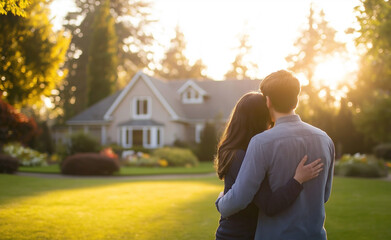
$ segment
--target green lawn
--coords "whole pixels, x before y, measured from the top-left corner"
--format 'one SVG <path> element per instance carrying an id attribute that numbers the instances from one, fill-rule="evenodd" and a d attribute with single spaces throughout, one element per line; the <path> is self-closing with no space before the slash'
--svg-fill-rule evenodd
<path id="1" fill-rule="evenodd" d="M 121 167 L 120 172 L 115 174 L 118 175 L 128 176 L 131 175 L 150 175 L 173 174 L 191 174 L 206 173 L 210 173 L 215 172 L 214 168 L 212 163 L 208 162 L 201 162 L 198 166 L 189 168 L 183 167 L 167 167 L 163 168 L 143 167 Z M 28 167 L 19 167 L 19 171 L 22 172 L 45 173 L 60 173 L 60 169 L 58 165 L 48 165 L 50 166 Z"/>
<path id="2" fill-rule="evenodd" d="M 196 240 L 205 239 L 213 239 L 219 216 L 214 206 L 214 202 L 218 194 L 222 189 L 222 182 L 215 178 L 210 178 L 179 180 L 150 181 L 111 179 L 45 179 L 7 175 L 0 175 L 0 239 L 86 239 L 90 240 L 99 239 L 192 239 Z M 339 178 L 335 178 L 332 195 L 326 209 L 327 213 L 326 228 L 330 240 L 370 240 L 391 239 L 391 182 L 380 180 L 374 180 Z"/>

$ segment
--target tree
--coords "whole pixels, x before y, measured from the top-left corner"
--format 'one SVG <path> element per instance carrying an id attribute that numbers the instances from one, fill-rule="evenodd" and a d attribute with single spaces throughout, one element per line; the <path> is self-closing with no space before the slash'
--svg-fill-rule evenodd
<path id="1" fill-rule="evenodd" d="M 239 80 L 248 79 L 252 78 L 248 75 L 249 70 L 256 69 L 258 68 L 257 64 L 256 64 L 252 62 L 247 59 L 249 54 L 251 51 L 252 47 L 249 43 L 249 35 L 247 34 L 243 34 L 239 36 L 239 45 L 237 48 L 237 54 L 234 61 L 231 64 L 231 69 L 225 74 L 225 78 L 228 79 L 234 79 Z"/>
<path id="2" fill-rule="evenodd" d="M 329 26 L 328 22 L 326 21 L 324 13 L 322 9 L 317 15 L 315 12 L 311 4 L 307 28 L 301 32 L 301 36 L 295 41 L 294 45 L 298 51 L 287 56 L 286 60 L 290 66 L 289 69 L 296 73 L 300 72 L 304 73 L 308 81 L 308 86 L 303 87 L 303 91 L 312 96 L 313 86 L 314 74 L 316 67 L 323 58 L 345 49 L 345 45 L 342 43 L 335 40 L 336 30 Z"/>
<path id="3" fill-rule="evenodd" d="M 10 12 L 14 15 L 19 16 L 26 17 L 26 13 L 25 9 L 29 6 L 30 2 L 29 0 L 0 0 L 0 15 L 7 15 L 8 12 Z"/>
<path id="4" fill-rule="evenodd" d="M 106 0 L 76 0 L 77 11 L 68 13 L 66 17 L 64 26 L 72 35 L 72 41 L 67 54 L 67 58 L 66 67 L 69 71 L 68 76 L 59 87 L 59 93 L 57 105 L 64 110 L 63 120 L 67 120 L 83 110 L 88 106 L 88 92 L 89 86 L 87 82 L 87 65 L 89 58 L 89 52 L 92 39 L 93 26 L 92 26 L 97 7 L 101 5 Z M 116 88 L 122 88 L 126 82 L 123 79 L 127 80 L 139 70 L 147 67 L 152 58 L 151 49 L 154 39 L 148 28 L 153 22 L 150 16 L 150 4 L 140 0 L 123 1 L 121 0 L 110 0 L 110 13 L 115 20 L 115 28 L 117 39 L 118 68 L 120 72 L 125 72 L 124 77 L 118 80 L 117 83 L 122 82 Z"/>
<path id="5" fill-rule="evenodd" d="M 35 104 L 41 101 L 42 95 L 47 96 L 51 95 L 51 90 L 64 78 L 64 73 L 59 71 L 65 59 L 65 54 L 69 44 L 69 39 L 64 36 L 63 32 L 53 32 L 52 25 L 48 17 L 49 13 L 49 3 L 46 1 L 34 0 L 26 10 L 27 14 L 27 18 L 23 18 L 12 15 L 0 15 L 0 31 L 2 36 L 0 39 L 0 92 L 2 92 L 2 98 L 17 108 L 23 106 Z"/>
<path id="6" fill-rule="evenodd" d="M 182 33 L 178 25 L 175 30 L 175 37 L 171 40 L 170 44 L 170 48 L 166 51 L 165 56 L 161 63 L 161 70 L 157 70 L 156 73 L 162 77 L 170 80 L 175 79 L 186 79 L 190 78 L 195 79 L 202 79 L 206 78 L 203 72 L 206 67 L 204 65 L 200 59 L 193 65 L 190 64 L 188 58 L 184 54 L 186 47 L 186 43 L 183 32 Z"/>
<path id="7" fill-rule="evenodd" d="M 106 0 L 98 9 L 92 26 L 93 30 L 87 71 L 88 74 L 87 79 L 88 85 L 94 87 L 88 89 L 88 107 L 111 94 L 115 89 L 115 84 L 117 77 L 117 39 L 115 31 L 115 25 L 114 20 L 110 13 L 109 1 Z"/>
<path id="8" fill-rule="evenodd" d="M 314 75 L 317 65 L 326 58 L 338 52 L 342 52 L 345 48 L 344 44 L 335 40 L 336 30 L 329 26 L 322 9 L 318 14 L 311 5 L 308 20 L 307 28 L 302 31 L 299 38 L 295 41 L 294 45 L 297 49 L 297 52 L 287 56 L 286 59 L 289 65 L 289 70 L 298 73 L 303 73 L 308 81 L 308 85 L 302 86 L 302 92 L 299 106 L 297 112 L 301 115 L 302 119 L 320 128 L 328 133 L 332 138 L 336 135 L 335 122 L 335 118 L 337 114 L 337 110 L 334 104 L 336 100 L 331 93 L 331 89 L 327 86 L 314 86 Z M 324 97 L 319 97 L 319 95 L 324 95 Z"/>
<path id="9" fill-rule="evenodd" d="M 391 141 L 391 131 L 390 127 L 391 117 L 390 111 L 391 107 L 391 13 L 391 2 L 384 0 L 363 0 L 361 5 L 355 8 L 360 27 L 358 30 L 359 35 L 356 40 L 356 45 L 366 51 L 361 60 L 358 76 L 355 86 L 349 93 L 349 99 L 353 104 L 356 110 L 355 118 L 355 122 L 359 130 L 365 135 L 378 142 Z"/>
<path id="10" fill-rule="evenodd" d="M 216 123 L 212 122 L 206 122 L 206 123 L 203 130 L 201 134 L 199 146 L 198 156 L 200 161 L 213 161 L 214 157 L 216 153 L 216 149 L 218 141 L 218 139 L 216 127 Z"/>

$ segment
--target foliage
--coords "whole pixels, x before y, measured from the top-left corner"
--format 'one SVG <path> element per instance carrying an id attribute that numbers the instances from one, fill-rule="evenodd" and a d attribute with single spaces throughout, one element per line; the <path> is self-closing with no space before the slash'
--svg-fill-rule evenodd
<path id="1" fill-rule="evenodd" d="M 77 9 L 67 14 L 64 27 L 72 33 L 72 41 L 68 50 L 67 55 L 66 68 L 69 69 L 69 74 L 60 86 L 59 99 L 56 104 L 59 108 L 64 109 L 64 117 L 63 121 L 68 119 L 85 109 L 88 105 L 88 97 L 87 93 L 93 88 L 87 81 L 87 67 L 90 56 L 90 50 L 92 42 L 94 29 L 93 25 L 94 19 L 97 14 L 97 6 L 101 5 L 107 0 L 96 0 L 92 1 L 80 0 L 75 1 Z M 152 57 L 150 48 L 155 40 L 148 30 L 153 21 L 150 16 L 150 3 L 140 0 L 122 1 L 124 0 L 110 0 L 110 13 L 115 20 L 115 29 L 117 40 L 116 44 L 118 57 L 118 69 L 122 77 L 117 80 L 118 88 L 122 88 L 128 82 L 129 76 L 133 76 L 136 72 L 148 66 Z"/>
<path id="2" fill-rule="evenodd" d="M 245 79 L 252 79 L 249 75 L 249 70 L 257 70 L 258 68 L 257 64 L 250 62 L 247 58 L 249 54 L 251 51 L 252 47 L 249 43 L 249 34 L 243 34 L 239 36 L 239 45 L 237 48 L 237 54 L 234 61 L 231 64 L 231 69 L 225 74 L 225 78 L 228 79 L 242 80 Z"/>
<path id="3" fill-rule="evenodd" d="M 382 96 L 378 96 L 374 97 L 370 103 L 368 102 L 362 104 L 362 108 L 360 112 L 356 114 L 356 117 L 354 122 L 358 130 L 367 136 L 374 140 L 378 142 L 387 142 L 391 141 L 391 94 L 383 94 Z"/>
<path id="4" fill-rule="evenodd" d="M 376 157 L 381 159 L 388 160 L 388 161 L 391 160 L 391 143 L 386 143 L 378 145 L 374 148 L 374 153 Z"/>
<path id="5" fill-rule="evenodd" d="M 63 32 L 54 32 L 49 17 L 49 2 L 40 0 L 32 0 L 30 6 L 26 9 L 27 17 L 23 18 L 12 15 L 0 15 L 0 32 L 2 36 L 0 40 L 0 92 L 2 92 L 2 98 L 12 105 L 18 107 L 40 103 L 42 95 L 46 96 L 50 96 L 52 91 L 55 87 L 63 78 L 65 74 L 59 70 L 65 59 L 65 54 L 69 44 L 69 39 L 64 36 Z"/>
<path id="6" fill-rule="evenodd" d="M 97 153 L 100 151 L 101 147 L 100 143 L 95 139 L 91 136 L 83 132 L 79 132 L 72 134 L 70 137 L 70 142 L 68 152 L 69 155 L 71 155 L 79 153 L 87 153 L 92 152 Z"/>
<path id="7" fill-rule="evenodd" d="M 113 93 L 115 89 L 115 84 L 117 77 L 117 37 L 115 31 L 115 22 L 110 13 L 109 1 L 105 0 L 97 9 L 92 26 L 92 34 L 91 45 L 89 51 L 89 60 L 87 66 L 87 81 L 89 86 L 94 86 L 88 89 L 88 106 L 92 105 Z"/>
<path id="8" fill-rule="evenodd" d="M 139 152 L 136 153 L 132 155 L 128 156 L 127 157 L 125 163 L 126 166 L 135 167 L 166 167 L 168 166 L 168 162 L 164 159 L 159 159 L 158 157 L 149 155 L 150 154 Z"/>
<path id="9" fill-rule="evenodd" d="M 157 70 L 156 73 L 161 76 L 169 80 L 178 79 L 190 79 L 188 78 L 197 79 L 203 79 L 206 77 L 203 72 L 206 67 L 204 65 L 200 59 L 193 65 L 190 64 L 188 58 L 184 54 L 186 47 L 186 43 L 183 32 L 182 33 L 178 25 L 175 30 L 175 37 L 171 40 L 171 44 L 170 48 L 166 51 L 165 56 L 161 63 L 161 70 Z"/>
<path id="10" fill-rule="evenodd" d="M 17 16 L 26 17 L 26 10 L 25 12 L 26 7 L 28 7 L 30 3 L 30 0 L 1 0 L 0 3 L 0 15 L 2 14 L 7 15 L 7 13 L 11 12 L 12 14 Z"/>
<path id="11" fill-rule="evenodd" d="M 168 166 L 181 166 L 192 167 L 197 165 L 198 164 L 198 160 L 196 156 L 189 150 L 188 149 L 174 148 L 165 147 L 163 148 L 157 149 L 153 152 L 153 156 L 156 157 L 162 161 L 165 160 L 168 164 Z"/>
<path id="12" fill-rule="evenodd" d="M 64 160 L 61 166 L 61 171 L 63 174 L 74 175 L 111 175 L 115 172 L 119 172 L 119 166 L 114 159 L 95 153 L 80 153 L 68 157 Z"/>
<path id="13" fill-rule="evenodd" d="M 308 27 L 301 32 L 301 36 L 295 41 L 294 45 L 299 51 L 286 57 L 286 60 L 290 65 L 289 69 L 295 72 L 300 72 L 304 73 L 309 83 L 307 87 L 303 90 L 311 91 L 313 87 L 312 82 L 315 69 L 319 62 L 322 58 L 343 50 L 346 46 L 344 44 L 335 40 L 336 30 L 329 26 L 328 22 L 326 21 L 324 11 L 322 10 L 318 13 L 316 13 L 311 4 L 310 12 L 308 18 Z"/>
<path id="14" fill-rule="evenodd" d="M 198 157 L 200 161 L 213 161 L 214 157 L 215 153 L 216 154 L 218 139 L 216 127 L 216 124 L 213 122 L 207 122 L 204 127 L 203 131 L 201 132 L 200 141 L 198 149 Z"/>
<path id="15" fill-rule="evenodd" d="M 362 0 L 361 5 L 355 8 L 357 15 L 357 19 L 360 27 L 358 30 L 359 35 L 356 40 L 357 47 L 366 52 L 361 60 L 358 76 L 355 86 L 349 93 L 349 100 L 352 102 L 357 113 L 355 116 L 358 129 L 365 135 L 378 142 L 390 141 L 391 137 L 390 122 L 391 116 L 390 112 L 391 102 L 391 33 L 391 2 L 384 0 Z"/>
<path id="16" fill-rule="evenodd" d="M 29 142 L 32 138 L 38 134 L 38 128 L 36 123 L 33 118 L 29 118 L 25 115 L 16 111 L 11 105 L 7 103 L 0 99 L 0 150 L 2 145 L 8 142 L 14 141 L 18 141 L 25 144 Z"/>
<path id="17" fill-rule="evenodd" d="M 24 147 L 19 143 L 9 143 L 5 145 L 4 145 L 3 149 L 4 153 L 16 158 L 20 161 L 20 165 L 23 166 L 41 166 L 46 164 L 47 156 L 47 154 L 44 154 L 29 148 Z"/>
<path id="18" fill-rule="evenodd" d="M 17 171 L 19 166 L 19 164 L 18 159 L 8 155 L 0 154 L 0 173 L 7 173 L 11 174 Z"/>
<path id="19" fill-rule="evenodd" d="M 386 167 L 384 161 L 383 161 L 372 156 L 368 156 L 363 154 L 362 155 L 358 153 L 354 155 L 347 154 L 343 155 L 335 164 L 335 174 L 338 175 L 343 176 L 366 177 L 385 177 L 388 172 Z"/>
<path id="20" fill-rule="evenodd" d="M 108 147 L 110 148 L 105 148 L 101 150 L 100 154 L 107 157 L 114 159 L 117 159 L 118 161 L 118 155 L 111 149 L 113 148 Z"/>

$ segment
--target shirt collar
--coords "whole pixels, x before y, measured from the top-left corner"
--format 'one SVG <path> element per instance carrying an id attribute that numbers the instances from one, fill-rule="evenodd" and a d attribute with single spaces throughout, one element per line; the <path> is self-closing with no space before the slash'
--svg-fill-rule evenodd
<path id="1" fill-rule="evenodd" d="M 281 117 L 278 119 L 277 120 L 275 124 L 276 125 L 284 123 L 293 122 L 297 122 L 301 121 L 301 119 L 299 115 L 295 114 L 293 115 L 292 115 Z"/>

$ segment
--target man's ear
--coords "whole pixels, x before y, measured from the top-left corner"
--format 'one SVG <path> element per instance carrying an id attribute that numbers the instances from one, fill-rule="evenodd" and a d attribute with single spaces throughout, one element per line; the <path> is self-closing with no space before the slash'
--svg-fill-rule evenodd
<path id="1" fill-rule="evenodd" d="M 266 96 L 266 105 L 269 110 L 272 106 L 272 104 L 269 96 Z"/>

